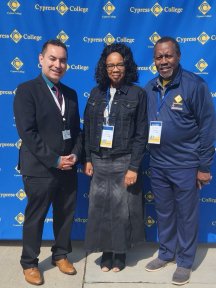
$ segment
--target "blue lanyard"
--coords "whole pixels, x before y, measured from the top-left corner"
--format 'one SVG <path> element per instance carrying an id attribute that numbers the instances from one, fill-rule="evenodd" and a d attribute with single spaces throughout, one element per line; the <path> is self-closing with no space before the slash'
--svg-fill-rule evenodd
<path id="1" fill-rule="evenodd" d="M 106 98 L 106 103 L 107 103 L 106 107 L 108 107 L 108 114 L 110 114 L 110 88 L 107 89 Z"/>
<path id="2" fill-rule="evenodd" d="M 165 100 L 167 97 L 168 96 L 169 92 L 167 94 L 166 92 L 162 100 L 161 99 L 161 95 L 159 91 L 157 93 L 157 116 L 158 118 L 161 109 L 165 101 Z"/>
<path id="3" fill-rule="evenodd" d="M 110 88 L 107 89 L 106 98 L 106 105 L 105 109 L 109 110 L 108 111 L 108 115 L 109 116 L 105 117 L 106 121 L 106 125 L 109 125 L 109 121 L 110 107 Z"/>

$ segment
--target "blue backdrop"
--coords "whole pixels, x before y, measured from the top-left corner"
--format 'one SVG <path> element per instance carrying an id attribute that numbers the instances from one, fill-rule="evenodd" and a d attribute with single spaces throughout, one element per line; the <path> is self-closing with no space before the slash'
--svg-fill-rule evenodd
<path id="1" fill-rule="evenodd" d="M 0 0 L 0 65 L 0 164 L 0 239 L 21 239 L 26 201 L 26 196 L 23 188 L 21 176 L 17 170 L 17 159 L 20 140 L 16 131 L 12 107 L 14 95 L 18 84 L 37 76 L 40 72 L 38 57 L 42 44 L 50 38 L 59 38 L 67 45 L 69 54 L 68 69 L 63 82 L 72 87 L 78 92 L 81 118 L 81 124 L 85 105 L 91 89 L 95 86 L 94 77 L 94 70 L 104 45 L 116 42 L 128 44 L 131 48 L 138 66 L 140 76 L 138 85 L 144 86 L 146 82 L 155 76 L 156 70 L 152 58 L 154 44 L 161 36 L 168 35 L 176 38 L 181 47 L 183 67 L 203 77 L 208 83 L 215 104 L 216 91 L 215 70 L 216 48 L 216 1 L 186 0 L 155 0 L 114 0 L 110 1 L 104 0 L 33 0 L 29 1 L 23 0 L 16 1 Z M 216 163 L 213 168 L 213 181 L 200 192 L 200 242 L 216 242 L 216 188 Z M 87 217 L 89 179 L 83 175 L 81 168 L 78 168 L 79 176 L 78 204 L 74 222 L 72 239 L 83 239 Z M 145 211 L 146 237 L 147 241 L 157 241 L 156 219 L 153 196 L 149 185 L 148 160 L 148 153 L 146 153 L 143 168 Z M 45 222 L 44 239 L 52 239 L 52 214 L 50 210 Z"/>

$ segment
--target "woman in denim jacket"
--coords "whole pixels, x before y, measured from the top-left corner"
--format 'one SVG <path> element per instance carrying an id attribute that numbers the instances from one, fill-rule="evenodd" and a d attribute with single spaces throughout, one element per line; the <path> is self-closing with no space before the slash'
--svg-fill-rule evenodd
<path id="1" fill-rule="evenodd" d="M 137 66 L 134 61 L 130 48 L 123 44 L 113 44 L 104 48 L 96 68 L 95 76 L 98 86 L 92 90 L 85 110 L 84 119 L 85 153 L 85 161 L 84 170 L 85 174 L 92 177 L 89 198 L 89 211 L 86 235 L 85 245 L 88 252 L 92 252 L 99 251 L 103 252 L 101 260 L 101 267 L 102 271 L 106 272 L 112 269 L 115 272 L 119 272 L 125 267 L 126 251 L 133 245 L 142 241 L 144 232 L 143 217 L 142 185 L 138 172 L 144 153 L 147 136 L 146 95 L 143 89 L 133 84 L 138 80 Z"/>

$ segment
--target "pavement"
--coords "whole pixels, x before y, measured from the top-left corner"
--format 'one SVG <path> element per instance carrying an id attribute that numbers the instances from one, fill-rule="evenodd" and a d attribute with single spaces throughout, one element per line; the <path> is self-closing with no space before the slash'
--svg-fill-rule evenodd
<path id="1" fill-rule="evenodd" d="M 107 272 L 102 272 L 99 265 L 101 253 L 93 253 L 87 256 L 83 248 L 83 242 L 79 241 L 73 241 L 73 252 L 68 256 L 69 260 L 73 262 L 78 272 L 75 276 L 66 275 L 60 272 L 57 267 L 52 266 L 50 253 L 51 241 L 43 241 L 41 249 L 39 268 L 43 274 L 45 281 L 44 285 L 39 286 L 45 288 L 174 288 L 178 286 L 171 284 L 172 275 L 176 268 L 176 264 L 170 265 L 159 271 L 155 272 L 148 272 L 144 270 L 145 265 L 157 255 L 158 244 L 146 243 L 133 248 L 127 253 L 127 266 L 123 271 L 116 273 L 111 271 Z M 31 288 L 36 286 L 34 286 L 25 282 L 22 270 L 19 262 L 21 251 L 21 241 L 0 241 L 0 253 L 1 257 L 0 264 L 0 288 Z M 199 244 L 190 281 L 191 282 L 181 287 L 188 288 L 216 288 L 216 244 Z"/>

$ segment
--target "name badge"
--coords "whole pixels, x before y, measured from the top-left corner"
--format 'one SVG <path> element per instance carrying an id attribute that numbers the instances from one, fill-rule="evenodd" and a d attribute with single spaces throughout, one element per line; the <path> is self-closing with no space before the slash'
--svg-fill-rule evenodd
<path id="1" fill-rule="evenodd" d="M 101 138 L 100 147 L 107 148 L 112 148 L 113 140 L 114 130 L 114 126 L 104 125 L 103 124 L 102 134 Z"/>
<path id="2" fill-rule="evenodd" d="M 71 137 L 70 130 L 64 130 L 63 132 L 62 130 L 63 140 L 71 139 Z"/>
<path id="3" fill-rule="evenodd" d="M 162 121 L 150 121 L 150 125 L 148 141 L 149 144 L 160 144 L 161 139 L 162 125 Z"/>

